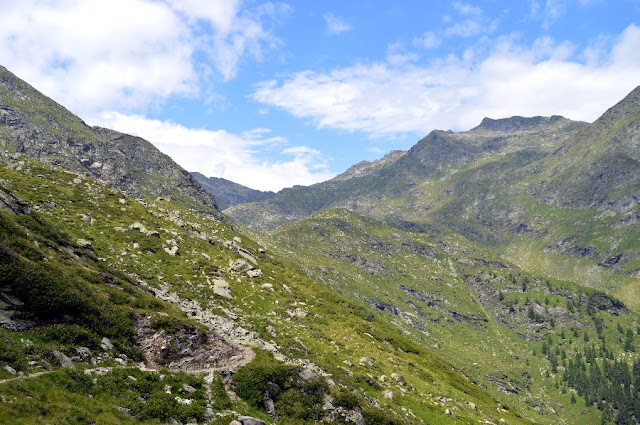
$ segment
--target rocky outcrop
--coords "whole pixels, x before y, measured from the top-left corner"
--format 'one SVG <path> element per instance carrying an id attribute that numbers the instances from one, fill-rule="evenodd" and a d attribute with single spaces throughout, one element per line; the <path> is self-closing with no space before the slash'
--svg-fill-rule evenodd
<path id="1" fill-rule="evenodd" d="M 2 146 L 10 152 L 19 152 L 37 160 L 61 166 L 72 171 L 99 179 L 137 198 L 171 197 L 199 210 L 215 213 L 217 207 L 214 198 L 185 170 L 147 141 L 141 138 L 98 127 L 91 127 L 69 111 L 44 95 L 0 66 L 0 125 L 3 129 Z"/>
<path id="2" fill-rule="evenodd" d="M 165 329 L 154 327 L 151 319 L 140 315 L 134 318 L 135 337 L 137 342 L 144 354 L 145 365 L 150 368 L 159 368 L 164 367 L 186 371 L 196 371 L 220 369 L 235 369 L 251 360 L 254 356 L 251 350 L 233 345 L 213 332 L 205 332 L 193 327 L 181 326 L 170 332 Z"/>

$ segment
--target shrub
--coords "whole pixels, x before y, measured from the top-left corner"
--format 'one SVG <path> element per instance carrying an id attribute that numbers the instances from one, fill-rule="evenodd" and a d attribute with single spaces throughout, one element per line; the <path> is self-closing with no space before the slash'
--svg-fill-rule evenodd
<path id="1" fill-rule="evenodd" d="M 374 409 L 363 409 L 362 414 L 365 419 L 367 425 L 399 425 L 400 423 L 394 418 L 388 414 L 380 410 Z"/>
<path id="2" fill-rule="evenodd" d="M 352 409 L 360 406 L 360 401 L 356 395 L 349 391 L 341 390 L 335 396 L 334 394 L 334 399 L 333 404 L 337 407 L 342 407 L 346 409 Z"/>

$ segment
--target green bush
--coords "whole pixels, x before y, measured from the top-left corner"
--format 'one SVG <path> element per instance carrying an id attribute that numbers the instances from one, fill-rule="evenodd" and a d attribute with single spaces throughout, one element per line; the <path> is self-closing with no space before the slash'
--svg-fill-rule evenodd
<path id="1" fill-rule="evenodd" d="M 380 410 L 374 409 L 363 409 L 362 414 L 365 420 L 367 425 L 398 425 L 401 423 L 387 413 Z"/>
<path id="2" fill-rule="evenodd" d="M 322 407 L 316 404 L 318 401 L 311 395 L 304 392 L 297 388 L 292 388 L 280 394 L 277 398 L 278 400 L 275 405 L 278 414 L 288 418 L 304 420 L 318 420 L 322 418 L 323 412 Z"/>
<path id="3" fill-rule="evenodd" d="M 281 389 L 291 388 L 295 379 L 300 371 L 299 367 L 290 366 L 279 364 L 274 361 L 257 360 L 241 368 L 234 376 L 234 382 L 236 394 L 254 407 L 263 408 L 265 401 L 264 395 L 267 387 L 267 383 L 270 382 L 277 384 Z"/>
<path id="4" fill-rule="evenodd" d="M 44 340 L 55 341 L 70 345 L 83 346 L 91 349 L 99 347 L 100 343 L 100 338 L 96 334 L 81 326 L 76 324 L 64 324 L 62 325 L 57 325 L 47 328 L 43 336 Z"/>
<path id="5" fill-rule="evenodd" d="M 360 406 L 360 401 L 357 396 L 353 393 L 345 390 L 341 390 L 336 394 L 334 395 L 333 400 L 333 404 L 337 407 L 342 407 L 346 409 L 352 409 Z"/>

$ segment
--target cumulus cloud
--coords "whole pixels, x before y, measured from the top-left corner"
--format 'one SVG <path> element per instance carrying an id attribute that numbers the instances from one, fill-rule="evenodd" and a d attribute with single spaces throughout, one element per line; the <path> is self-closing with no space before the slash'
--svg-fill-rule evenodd
<path id="1" fill-rule="evenodd" d="M 326 33 L 329 35 L 336 35 L 350 30 L 351 26 L 342 19 L 336 16 L 331 13 L 328 13 L 323 16 L 327 26 L 326 29 Z"/>
<path id="2" fill-rule="evenodd" d="M 265 3 L 254 9 L 241 8 L 241 2 L 237 0 L 171 0 L 170 3 L 174 10 L 184 15 L 198 42 L 197 46 L 207 52 L 226 81 L 230 80 L 236 76 L 240 60 L 247 55 L 258 61 L 262 60 L 262 54 L 264 46 L 271 48 L 276 46 L 281 42 L 265 28 L 264 21 L 272 21 L 289 12 L 289 7 L 283 4 Z"/>
<path id="3" fill-rule="evenodd" d="M 271 135 L 270 129 L 258 128 L 238 135 L 221 130 L 191 129 L 175 123 L 151 119 L 141 115 L 124 114 L 116 112 L 103 112 L 99 118 L 100 125 L 145 138 L 187 170 L 199 172 L 207 176 L 222 177 L 255 189 L 276 191 L 294 184 L 310 185 L 330 178 L 335 175 L 327 170 L 327 159 L 320 151 L 304 146 L 289 146 L 283 138 Z M 275 151 L 282 159 L 273 161 L 264 158 L 266 151 Z"/>
<path id="4" fill-rule="evenodd" d="M 173 96 L 193 96 L 198 94 L 202 71 L 210 66 L 196 61 L 196 53 L 204 53 L 216 71 L 226 80 L 235 77 L 240 59 L 247 57 L 260 60 L 263 49 L 277 44 L 277 40 L 264 28 L 263 21 L 274 17 L 283 11 L 282 7 L 266 4 L 251 10 L 240 8 L 238 1 L 220 0 L 211 1 L 193 0 L 163 2 L 144 0 L 22 0 L 18 2 L 4 2 L 0 16 L 0 57 L 5 66 L 75 112 L 85 115 L 108 109 L 143 110 Z"/>
<path id="5" fill-rule="evenodd" d="M 308 71 L 298 72 L 282 80 L 265 81 L 258 86 L 252 96 L 257 101 L 288 112 L 297 117 L 308 119 L 317 126 L 363 132 L 373 138 L 388 137 L 409 132 L 421 135 L 434 128 L 468 129 L 478 124 L 484 116 L 496 118 L 518 115 L 528 116 L 560 114 L 572 119 L 592 121 L 639 84 L 640 66 L 640 28 L 632 24 L 614 40 L 608 54 L 597 61 L 581 62 L 573 59 L 575 47 L 566 42 L 555 42 L 549 38 L 542 38 L 526 47 L 509 38 L 500 39 L 487 55 L 474 61 L 450 56 L 421 67 L 412 63 L 397 67 L 387 61 L 340 68 L 324 73 Z"/>

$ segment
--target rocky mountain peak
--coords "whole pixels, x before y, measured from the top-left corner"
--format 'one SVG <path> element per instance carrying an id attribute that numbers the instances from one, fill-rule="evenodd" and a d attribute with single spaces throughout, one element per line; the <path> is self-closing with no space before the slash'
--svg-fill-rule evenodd
<path id="1" fill-rule="evenodd" d="M 564 119 L 562 116 L 556 115 L 549 117 L 538 116 L 532 117 L 513 116 L 509 118 L 493 119 L 485 117 L 478 126 L 470 131 L 485 130 L 503 132 L 513 132 L 522 130 L 541 125 L 552 123 Z"/>

